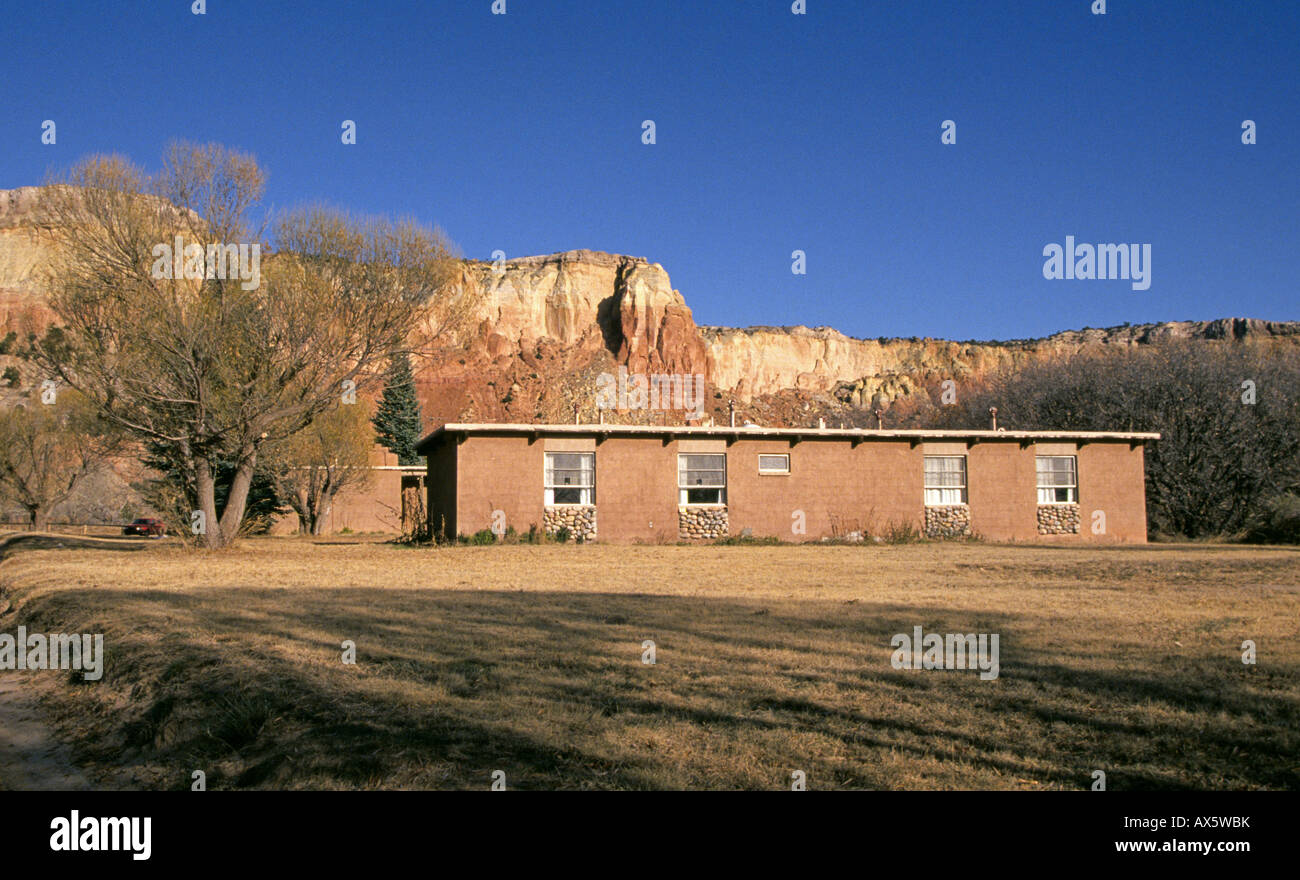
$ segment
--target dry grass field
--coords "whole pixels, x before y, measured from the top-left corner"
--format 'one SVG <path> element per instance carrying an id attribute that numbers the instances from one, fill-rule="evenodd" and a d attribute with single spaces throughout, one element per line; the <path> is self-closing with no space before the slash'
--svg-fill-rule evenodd
<path id="1" fill-rule="evenodd" d="M 210 788 L 487 788 L 498 769 L 511 789 L 781 789 L 802 769 L 811 789 L 1087 789 L 1095 770 L 1106 771 L 1109 789 L 1300 789 L 1300 552 L 1291 549 L 1190 545 L 1090 549 L 933 543 L 893 546 L 503 546 L 420 549 L 363 542 L 257 539 L 215 556 L 167 544 L 128 554 L 72 549 L 16 553 L 0 565 L 0 580 L 13 607 L 0 617 L 0 631 L 104 632 L 108 657 L 101 683 L 81 683 L 79 673 L 30 673 L 44 711 L 86 775 L 103 787 L 188 789 L 192 770 L 204 770 Z M 1002 674 L 983 682 L 974 671 L 911 671 L 892 668 L 890 638 L 920 625 L 928 632 L 999 633 Z M 1243 665 L 1240 644 L 1249 638 L 1258 644 L 1258 664 Z M 356 665 L 341 662 L 343 640 L 356 641 Z M 656 642 L 657 663 L 642 663 L 642 642 Z"/>

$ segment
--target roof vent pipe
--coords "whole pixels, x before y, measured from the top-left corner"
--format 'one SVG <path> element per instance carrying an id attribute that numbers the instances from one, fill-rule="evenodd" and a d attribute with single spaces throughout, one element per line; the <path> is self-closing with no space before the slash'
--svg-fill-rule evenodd
<path id="1" fill-rule="evenodd" d="M 576 425 L 580 424 L 579 417 L 579 406 L 576 402 L 573 406 L 574 422 L 575 426 Z"/>
<path id="2" fill-rule="evenodd" d="M 995 431 L 998 429 L 997 422 L 997 415 L 998 411 L 997 407 L 990 407 L 989 412 L 991 420 L 991 429 Z"/>
<path id="3" fill-rule="evenodd" d="M 734 400 L 729 402 L 730 427 L 735 427 L 735 404 Z"/>
<path id="4" fill-rule="evenodd" d="M 825 429 L 825 418 L 818 418 L 818 429 Z"/>
<path id="5" fill-rule="evenodd" d="M 877 429 L 883 429 L 883 415 L 884 413 L 882 409 L 875 409 L 874 411 L 877 421 Z"/>

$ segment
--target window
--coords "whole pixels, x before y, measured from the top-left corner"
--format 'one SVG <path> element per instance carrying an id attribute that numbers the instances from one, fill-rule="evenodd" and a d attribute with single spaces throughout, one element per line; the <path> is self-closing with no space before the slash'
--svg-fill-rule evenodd
<path id="1" fill-rule="evenodd" d="M 966 471 L 966 456 L 924 456 L 924 502 L 926 506 L 936 506 L 965 504 L 967 500 Z"/>
<path id="2" fill-rule="evenodd" d="M 545 453 L 545 505 L 590 505 L 594 503 L 595 453 Z"/>
<path id="3" fill-rule="evenodd" d="M 758 456 L 759 474 L 788 474 L 790 471 L 790 458 L 789 454 L 761 454 Z"/>
<path id="4" fill-rule="evenodd" d="M 726 472 L 726 454 L 679 454 L 679 503 L 684 505 L 725 504 Z"/>
<path id="5" fill-rule="evenodd" d="M 1036 456 L 1037 474 L 1038 504 L 1048 504 L 1078 503 L 1076 458 L 1072 456 Z"/>

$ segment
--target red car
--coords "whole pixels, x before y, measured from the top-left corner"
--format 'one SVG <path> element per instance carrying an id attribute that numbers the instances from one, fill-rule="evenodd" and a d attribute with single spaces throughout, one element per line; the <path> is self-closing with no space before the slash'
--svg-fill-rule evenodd
<path id="1" fill-rule="evenodd" d="M 161 538 L 165 536 L 165 525 L 160 519 L 143 517 L 136 519 L 130 524 L 123 528 L 123 535 L 136 535 Z"/>

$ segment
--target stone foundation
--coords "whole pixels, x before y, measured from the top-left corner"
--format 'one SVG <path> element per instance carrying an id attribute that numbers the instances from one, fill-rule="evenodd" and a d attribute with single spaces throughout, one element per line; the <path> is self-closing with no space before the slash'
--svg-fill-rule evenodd
<path id="1" fill-rule="evenodd" d="M 679 507 L 679 540 L 704 540 L 725 537 L 728 533 L 728 511 L 726 506 L 720 507 Z"/>
<path id="2" fill-rule="evenodd" d="M 1037 513 L 1038 534 L 1043 535 L 1072 534 L 1080 534 L 1080 512 L 1077 504 L 1058 504 L 1056 505 L 1038 505 Z"/>
<path id="3" fill-rule="evenodd" d="M 544 508 L 543 528 L 545 532 L 552 537 L 556 535 L 562 527 L 567 527 L 571 540 L 592 541 L 596 539 L 597 533 L 596 507 L 579 505 L 557 505 Z"/>
<path id="4" fill-rule="evenodd" d="M 925 508 L 924 533 L 926 537 L 939 538 L 965 537 L 970 535 L 970 512 L 967 504 L 959 505 L 929 506 Z"/>

